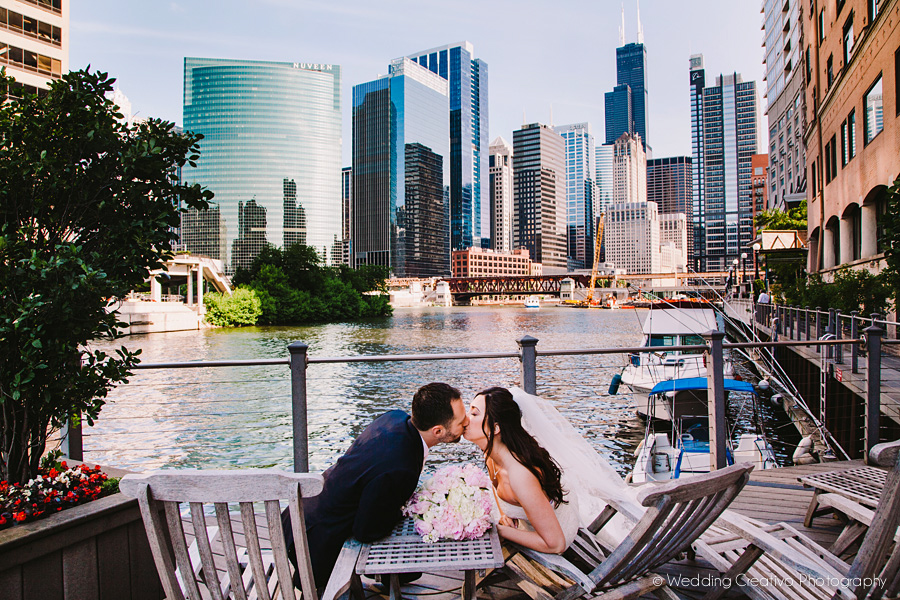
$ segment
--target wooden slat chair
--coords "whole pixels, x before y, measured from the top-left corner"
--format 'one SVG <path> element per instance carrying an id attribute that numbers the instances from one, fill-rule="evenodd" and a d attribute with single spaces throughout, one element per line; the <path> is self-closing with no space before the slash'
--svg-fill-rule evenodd
<path id="1" fill-rule="evenodd" d="M 137 498 L 157 570 L 168 600 L 221 600 L 232 597 L 238 600 L 297 600 L 281 523 L 280 500 L 289 502 L 303 600 L 316 600 L 316 590 L 311 568 L 301 499 L 321 493 L 323 482 L 321 475 L 292 473 L 273 470 L 179 470 L 152 472 L 140 475 L 127 475 L 120 482 L 120 489 L 124 494 Z M 214 513 L 222 555 L 216 556 L 208 530 L 205 505 Z M 262 549 L 256 509 L 260 505 L 265 517 L 271 549 Z M 187 503 L 194 542 L 190 544 L 182 520 L 181 503 Z M 230 506 L 239 509 L 242 532 L 233 531 Z M 236 543 L 236 532 L 245 542 L 243 548 Z M 220 573 L 217 569 L 216 557 L 224 570 Z M 192 562 L 191 556 L 193 544 L 197 550 Z M 195 564 L 199 553 L 200 565 Z"/>
<path id="2" fill-rule="evenodd" d="M 626 507 L 607 507 L 589 527 L 580 529 L 576 539 L 564 556 L 548 554 L 509 544 L 519 554 L 510 557 L 505 568 L 523 591 L 536 600 L 573 600 L 582 596 L 621 600 L 638 597 L 650 592 L 661 598 L 678 598 L 667 585 L 665 578 L 651 572 L 655 569 L 690 549 L 691 544 L 709 527 L 734 499 L 747 482 L 753 466 L 748 463 L 660 485 L 646 485 L 636 499 L 646 509 L 626 538 L 614 548 L 604 546 L 597 534 L 615 514 Z M 635 516 L 633 510 L 625 516 Z"/>
<path id="3" fill-rule="evenodd" d="M 764 524 L 729 511 L 723 514 L 716 526 L 694 545 L 695 551 L 726 575 L 721 579 L 736 582 L 756 581 L 759 585 L 741 585 L 741 591 L 755 600 L 790 599 L 843 599 L 848 600 L 894 598 L 900 594 L 900 544 L 894 543 L 900 521 L 900 440 L 875 446 L 870 453 L 871 462 L 890 467 L 880 501 L 871 518 L 870 525 L 854 560 L 848 564 L 787 523 Z M 704 600 L 714 600 L 726 592 L 725 586 L 709 591 Z"/>

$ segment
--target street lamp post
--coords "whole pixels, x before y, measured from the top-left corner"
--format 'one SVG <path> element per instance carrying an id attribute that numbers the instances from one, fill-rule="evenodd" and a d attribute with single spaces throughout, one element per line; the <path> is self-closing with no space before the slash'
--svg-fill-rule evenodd
<path id="1" fill-rule="evenodd" d="M 755 279 L 759 281 L 759 270 L 758 257 L 758 253 L 762 246 L 757 242 L 752 245 L 753 253 L 754 253 L 753 258 L 755 269 Z"/>
<path id="2" fill-rule="evenodd" d="M 743 285 L 744 280 L 746 276 L 746 263 L 747 253 L 745 252 L 740 255 L 741 261 L 741 280 Z"/>

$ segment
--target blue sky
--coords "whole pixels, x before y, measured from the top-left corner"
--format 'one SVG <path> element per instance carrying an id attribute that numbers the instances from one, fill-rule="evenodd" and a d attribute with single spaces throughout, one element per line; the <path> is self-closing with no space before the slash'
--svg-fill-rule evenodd
<path id="1" fill-rule="evenodd" d="M 603 94 L 615 85 L 615 57 L 623 3 L 606 0 L 509 1 L 499 0 L 432 2 L 425 0 L 388 0 L 364 2 L 353 0 L 152 1 L 92 0 L 71 3 L 70 69 L 91 65 L 114 76 L 138 115 L 164 118 L 180 124 L 182 119 L 183 58 L 189 56 L 340 64 L 343 70 L 344 162 L 349 165 L 351 133 L 349 109 L 353 86 L 385 73 L 390 59 L 464 39 L 474 43 L 476 56 L 489 64 L 491 140 L 500 135 L 511 141 L 512 131 L 525 122 L 551 122 L 556 125 L 588 121 L 600 143 L 604 135 Z M 708 85 L 718 73 L 740 72 L 746 80 L 755 80 L 760 91 L 760 151 L 766 148 L 760 0 L 645 0 L 639 5 L 649 65 L 650 123 L 648 136 L 655 157 L 690 155 L 688 59 L 692 53 L 704 53 Z M 636 41 L 636 0 L 625 1 L 626 42 Z"/>

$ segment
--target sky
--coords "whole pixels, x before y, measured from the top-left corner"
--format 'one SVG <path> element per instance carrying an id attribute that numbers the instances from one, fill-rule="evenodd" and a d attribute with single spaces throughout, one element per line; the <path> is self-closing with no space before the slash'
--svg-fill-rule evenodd
<path id="1" fill-rule="evenodd" d="M 89 65 L 115 77 L 137 116 L 161 118 L 182 124 L 183 64 L 185 56 L 336 64 L 342 67 L 343 164 L 350 165 L 352 87 L 385 73 L 391 59 L 466 39 L 473 44 L 476 57 L 488 62 L 490 139 L 501 136 L 512 142 L 512 132 L 524 123 L 540 122 L 552 125 L 589 122 L 598 144 L 604 141 L 604 94 L 616 84 L 615 55 L 624 5 L 626 42 L 637 42 L 637 1 L 581 0 L 457 0 L 438 2 L 423 0 L 254 0 L 180 1 L 90 0 L 71 3 L 70 70 Z M 719 73 L 741 73 L 745 81 L 756 80 L 759 93 L 759 150 L 767 148 L 765 114 L 761 0 L 644 0 L 639 7 L 648 59 L 649 118 L 648 137 L 655 157 L 691 155 L 688 64 L 690 54 L 703 53 L 708 86 Z"/>

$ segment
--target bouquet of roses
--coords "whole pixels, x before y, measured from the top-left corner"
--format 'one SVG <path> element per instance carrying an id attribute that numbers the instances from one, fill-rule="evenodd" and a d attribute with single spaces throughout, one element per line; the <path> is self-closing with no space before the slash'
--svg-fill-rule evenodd
<path id="1" fill-rule="evenodd" d="M 464 466 L 450 466 L 442 468 L 426 481 L 407 503 L 403 510 L 404 514 L 414 518 L 416 530 L 426 542 L 435 542 L 441 539 L 466 540 L 478 538 L 490 528 L 491 524 L 492 495 L 489 489 L 490 481 L 484 471 L 471 463 Z"/>
<path id="2" fill-rule="evenodd" d="M 91 468 L 84 464 L 70 468 L 64 461 L 53 466 L 42 467 L 39 475 L 25 484 L 10 484 L 5 481 L 0 481 L 0 529 L 22 522 L 37 519 L 43 516 L 86 501 L 97 499 L 102 493 L 101 487 L 108 478 L 98 467 Z"/>

